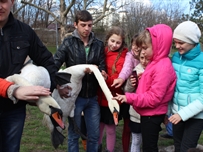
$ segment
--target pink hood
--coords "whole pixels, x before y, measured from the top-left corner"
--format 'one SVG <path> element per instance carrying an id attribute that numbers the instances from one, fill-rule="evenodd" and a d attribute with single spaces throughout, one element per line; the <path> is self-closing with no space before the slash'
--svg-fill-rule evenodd
<path id="1" fill-rule="evenodd" d="M 159 24 L 152 27 L 146 29 L 150 32 L 150 33 L 152 40 L 153 56 L 152 61 L 155 62 L 156 62 L 163 58 L 168 57 L 169 54 L 171 49 L 172 43 L 172 29 L 168 26 L 164 24 Z"/>
<path id="2" fill-rule="evenodd" d="M 127 103 L 131 104 L 138 113 L 143 116 L 149 116 L 165 114 L 167 110 L 168 103 L 172 98 L 176 81 L 176 75 L 171 62 L 168 56 L 169 55 L 172 43 L 172 29 L 168 26 L 163 24 L 159 24 L 154 26 L 147 29 L 150 33 L 152 39 L 153 57 L 151 62 L 146 68 L 139 82 L 138 89 L 137 87 L 136 93 L 126 93 Z"/>

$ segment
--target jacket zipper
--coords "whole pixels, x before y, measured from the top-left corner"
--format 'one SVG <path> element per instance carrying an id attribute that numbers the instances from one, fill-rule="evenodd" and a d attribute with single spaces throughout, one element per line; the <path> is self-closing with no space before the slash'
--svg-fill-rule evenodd
<path id="1" fill-rule="evenodd" d="M 87 86 L 86 93 L 86 97 L 88 97 L 88 90 L 89 86 L 88 83 L 89 79 L 89 75 L 85 74 L 87 75 Z M 86 65 L 87 63 L 88 53 L 86 56 Z M 86 50 L 85 50 L 85 54 L 86 54 Z M 84 50 L 85 48 L 85 47 L 84 45 Z"/>
<path id="2" fill-rule="evenodd" d="M 1 36 L 3 36 L 3 29 L 1 27 Z"/>
<path id="3" fill-rule="evenodd" d="M 178 72 L 179 70 L 178 74 L 180 78 L 181 75 L 180 70 L 185 63 L 186 61 L 187 60 L 183 61 L 183 63 L 181 63 L 181 67 L 180 65 Z M 178 112 L 180 110 L 180 106 L 178 102 L 179 101 L 177 101 L 178 107 Z M 179 98 L 179 89 L 178 92 L 177 99 Z M 182 60 L 182 54 L 180 57 L 180 60 Z"/>

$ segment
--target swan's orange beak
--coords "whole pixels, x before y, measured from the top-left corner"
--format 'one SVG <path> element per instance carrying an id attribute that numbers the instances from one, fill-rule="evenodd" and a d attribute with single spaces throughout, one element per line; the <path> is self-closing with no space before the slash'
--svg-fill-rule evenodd
<path id="1" fill-rule="evenodd" d="M 114 106 L 114 108 L 113 117 L 115 125 L 118 125 L 118 112 Z"/>
<path id="2" fill-rule="evenodd" d="M 57 112 L 56 112 L 51 115 L 52 117 L 59 126 L 63 129 L 65 129 L 65 126 L 62 120 L 62 119 L 61 115 Z"/>
<path id="3" fill-rule="evenodd" d="M 51 113 L 50 118 L 54 126 L 55 127 L 59 126 L 60 127 L 63 129 L 65 129 L 65 127 L 64 123 L 62 119 L 63 114 L 61 109 L 55 108 L 51 106 L 49 106 L 51 110 Z"/>

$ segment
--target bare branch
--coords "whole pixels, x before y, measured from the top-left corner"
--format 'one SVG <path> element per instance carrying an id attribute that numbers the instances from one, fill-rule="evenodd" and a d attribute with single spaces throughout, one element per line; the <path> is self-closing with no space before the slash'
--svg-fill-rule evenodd
<path id="1" fill-rule="evenodd" d="M 23 4 L 18 10 L 13 13 L 13 14 L 17 14 L 20 10 L 26 6 L 26 4 Z M 31 2 L 33 0 L 28 1 Z"/>
<path id="2" fill-rule="evenodd" d="M 87 9 L 89 5 L 90 5 L 95 1 L 93 0 L 84 0 L 84 9 Z"/>
<path id="3" fill-rule="evenodd" d="M 107 10 L 110 10 L 110 8 L 115 1 L 116 3 L 116 0 L 111 2 L 109 6 L 107 8 L 107 4 L 108 0 L 104 0 L 104 6 L 103 7 L 102 14 L 94 20 L 94 24 L 96 24 L 97 23 L 105 17 L 113 13 L 112 11 L 108 11 L 108 12 L 107 14 Z M 124 6 L 128 5 L 129 4 L 125 2 L 123 5 L 121 5 L 115 9 L 115 11 L 118 10 Z"/>
<path id="4" fill-rule="evenodd" d="M 76 0 L 72 0 L 68 7 L 66 9 L 64 13 L 63 12 L 64 18 L 66 16 L 72 7 L 75 3 Z"/>
<path id="5" fill-rule="evenodd" d="M 31 3 L 31 1 L 27 2 L 26 1 L 22 1 L 20 2 L 26 5 L 29 5 L 44 11 L 50 14 L 50 16 L 51 14 L 55 21 L 56 19 L 57 21 L 57 22 L 61 23 L 61 22 L 57 17 L 55 14 L 48 10 L 44 8 L 43 8 Z"/>

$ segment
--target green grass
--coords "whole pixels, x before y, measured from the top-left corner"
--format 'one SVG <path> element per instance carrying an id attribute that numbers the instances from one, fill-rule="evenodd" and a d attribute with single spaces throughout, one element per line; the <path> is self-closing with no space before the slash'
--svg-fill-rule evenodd
<path id="1" fill-rule="evenodd" d="M 43 115 L 39 110 L 37 107 L 28 105 L 27 108 L 27 115 L 26 119 L 22 138 L 21 143 L 21 147 L 20 152 L 63 152 L 67 151 L 67 128 L 63 133 L 66 138 L 62 146 L 60 145 L 58 149 L 56 151 L 52 146 L 50 137 L 50 133 L 48 128 L 42 124 Z M 116 131 L 117 133 L 116 143 L 115 150 L 117 152 L 122 152 L 122 135 L 123 121 L 120 121 Z M 159 147 L 165 147 L 171 145 L 173 145 L 173 140 L 169 139 L 160 138 L 159 142 Z M 203 144 L 203 134 L 202 134 L 199 140 L 199 144 Z M 81 140 L 79 141 L 80 145 L 80 152 L 85 152 L 82 147 Z M 159 133 L 161 134 L 165 134 L 165 129 L 163 124 L 162 126 L 163 130 Z M 105 141 L 106 137 L 104 135 L 103 142 L 103 149 L 105 149 Z"/>
<path id="2" fill-rule="evenodd" d="M 55 53 L 57 49 L 56 48 L 56 46 L 47 46 L 47 48 L 52 54 L 56 54 Z"/>
<path id="3" fill-rule="evenodd" d="M 21 152 L 54 152 L 55 150 L 51 144 L 50 133 L 48 128 L 42 124 L 43 116 L 43 115 L 39 110 L 37 107 L 28 105 L 27 108 L 27 114 L 24 128 L 23 135 L 21 142 Z M 66 145 L 64 142 L 64 145 L 59 147 L 58 151 L 59 150 L 64 151 L 66 150 Z"/>
<path id="4" fill-rule="evenodd" d="M 27 108 L 27 115 L 26 119 L 22 138 L 21 143 L 21 147 L 20 152 L 63 152 L 67 151 L 67 129 L 64 131 L 64 135 L 66 138 L 64 141 L 63 145 L 60 145 L 58 149 L 56 151 L 53 147 L 51 143 L 50 133 L 47 127 L 42 124 L 43 115 L 39 110 L 37 107 L 28 105 Z M 120 121 L 116 131 L 117 133 L 115 149 L 115 152 L 122 152 L 122 137 L 123 121 Z M 173 145 L 173 140 L 160 138 L 159 143 L 158 141 L 159 147 L 165 147 L 171 145 Z M 55 46 L 47 46 L 48 50 L 53 54 L 57 51 Z M 199 144 L 203 144 L 203 132 L 199 140 Z M 80 152 L 85 152 L 82 147 L 81 141 L 79 141 L 80 145 Z M 103 149 L 105 149 L 105 141 L 106 137 L 104 135 L 103 142 Z M 159 134 L 163 134 L 166 132 L 163 124 L 162 126 L 163 130 Z M 173 54 L 174 52 L 174 48 L 171 53 Z"/>

